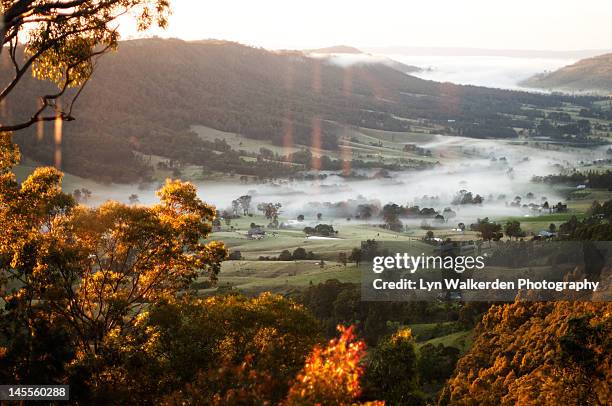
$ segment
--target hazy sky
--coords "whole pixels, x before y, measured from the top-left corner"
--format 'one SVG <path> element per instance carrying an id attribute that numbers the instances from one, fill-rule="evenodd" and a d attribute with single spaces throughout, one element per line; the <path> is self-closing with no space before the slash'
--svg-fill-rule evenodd
<path id="1" fill-rule="evenodd" d="M 612 0 L 348 0 L 313 0 L 303 1 L 279 0 L 222 0 L 218 1 L 196 0 L 171 0 L 173 14 L 167 32 L 154 31 L 157 35 L 183 38 L 188 40 L 214 38 L 232 40 L 247 44 L 269 48 L 310 48 L 341 44 L 357 46 L 385 46 L 468 47 L 506 49 L 548 49 L 552 50 L 607 49 L 612 48 Z M 124 27 L 124 38 L 131 37 L 131 29 Z"/>

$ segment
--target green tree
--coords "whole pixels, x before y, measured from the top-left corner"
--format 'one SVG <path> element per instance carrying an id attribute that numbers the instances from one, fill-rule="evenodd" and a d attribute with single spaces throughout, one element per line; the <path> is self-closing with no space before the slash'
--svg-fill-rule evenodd
<path id="1" fill-rule="evenodd" d="M 345 252 L 341 252 L 339 253 L 338 254 L 338 262 L 345 266 L 346 268 L 348 260 L 347 256 Z"/>
<path id="2" fill-rule="evenodd" d="M 386 225 L 390 230 L 397 231 L 401 231 L 403 225 L 399 219 L 400 211 L 401 213 L 401 208 L 396 204 L 388 204 L 383 207 L 382 211 L 383 219 Z"/>
<path id="3" fill-rule="evenodd" d="M 249 215 L 250 211 L 250 207 L 252 199 L 253 198 L 249 195 L 243 195 L 238 198 L 238 200 L 239 204 L 242 209 L 243 213 L 243 215 Z"/>
<path id="4" fill-rule="evenodd" d="M 412 405 L 425 404 L 418 390 L 418 381 L 417 358 L 414 339 L 410 329 L 402 329 L 379 342 L 366 369 L 365 380 L 369 398 L 385 400 L 388 404 L 399 405 Z"/>
<path id="5" fill-rule="evenodd" d="M 362 250 L 359 248 L 353 248 L 350 255 L 348 259 L 351 261 L 355 262 L 356 266 L 360 266 L 359 265 L 362 259 Z"/>
<path id="6" fill-rule="evenodd" d="M 307 258 L 307 253 L 305 249 L 301 247 L 299 247 L 295 249 L 292 254 L 292 259 L 295 260 L 303 260 Z"/>
<path id="7" fill-rule="evenodd" d="M 428 343 L 419 348 L 419 356 L 418 365 L 419 375 L 422 381 L 427 383 L 436 382 L 442 382 L 450 377 L 452 374 L 460 354 L 459 349 L 452 347 L 448 347 L 441 344 L 435 345 Z"/>
<path id="8" fill-rule="evenodd" d="M 484 241 L 499 240 L 504 236 L 501 232 L 501 225 L 494 222 L 490 222 L 488 218 L 478 219 L 476 223 L 471 225 L 471 229 L 480 233 L 481 237 Z"/>
<path id="9" fill-rule="evenodd" d="M 512 220 L 507 222 L 504 228 L 506 235 L 511 238 L 513 237 L 517 239 L 520 237 L 524 237 L 525 236 L 525 232 L 521 229 L 520 222 L 515 220 Z"/>
<path id="10" fill-rule="evenodd" d="M 291 261 L 293 258 L 291 252 L 287 250 L 283 250 L 280 254 L 279 253 L 278 260 L 283 261 Z"/>

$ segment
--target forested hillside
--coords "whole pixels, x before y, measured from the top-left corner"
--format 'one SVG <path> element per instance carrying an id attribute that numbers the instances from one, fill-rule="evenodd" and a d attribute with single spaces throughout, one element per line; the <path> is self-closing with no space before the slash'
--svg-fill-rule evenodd
<path id="1" fill-rule="evenodd" d="M 549 89 L 595 92 L 606 94 L 612 92 L 612 54 L 607 54 L 581 60 L 574 64 L 564 67 L 553 72 L 538 75 L 529 79 L 523 83 L 525 86 Z"/>
<path id="2" fill-rule="evenodd" d="M 281 146 L 286 141 L 311 147 L 313 127 L 321 128 L 320 147 L 335 150 L 341 125 L 400 131 L 409 128 L 404 118 L 425 119 L 438 124 L 452 133 L 476 137 L 511 137 L 516 135 L 512 128 L 524 126 L 504 114 L 519 113 L 524 104 L 544 107 L 557 105 L 568 98 L 439 83 L 418 79 L 383 65 L 359 65 L 343 68 L 319 59 L 308 58 L 299 52 L 272 52 L 228 42 L 211 41 L 189 42 L 171 39 L 146 39 L 120 43 L 117 51 L 101 59 L 92 78 L 78 99 L 74 112 L 75 121 L 64 123 L 62 169 L 86 177 L 123 182 L 135 181 L 148 175 L 147 165 L 133 151 L 181 159 L 186 154 L 208 154 L 211 150 L 188 128 L 196 123 L 225 131 L 240 133 L 250 138 L 268 140 Z M 30 114 L 46 84 L 29 79 L 20 84 L 18 93 L 2 109 L 2 119 L 7 122 Z M 43 163 L 52 163 L 53 153 L 52 125 L 48 125 L 42 142 L 37 140 L 35 127 L 16 136 L 25 154 Z M 2 78 L 9 78 L 9 64 L 4 62 Z"/>

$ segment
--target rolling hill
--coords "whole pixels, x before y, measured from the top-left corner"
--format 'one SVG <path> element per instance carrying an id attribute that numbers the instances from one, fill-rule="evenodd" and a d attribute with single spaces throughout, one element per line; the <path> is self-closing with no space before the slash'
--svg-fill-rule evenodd
<path id="1" fill-rule="evenodd" d="M 163 156 L 176 160 L 195 162 L 215 158 L 221 151 L 199 139 L 189 128 L 193 125 L 200 125 L 282 145 L 287 142 L 308 147 L 313 145 L 312 132 L 321 132 L 317 142 L 326 150 L 336 149 L 340 132 L 346 125 L 389 131 L 405 131 L 411 126 L 405 119 L 422 119 L 468 137 L 515 136 L 512 127 L 521 127 L 508 118 L 508 114 L 521 114 L 521 107 L 526 104 L 544 107 L 559 105 L 565 97 L 438 83 L 413 77 L 383 64 L 358 64 L 345 66 L 322 59 L 309 57 L 300 52 L 273 52 L 226 41 L 193 41 L 154 38 L 121 42 L 118 51 L 101 58 L 92 78 L 83 91 L 74 110 L 76 120 L 64 124 L 62 169 L 73 174 L 105 181 L 132 182 L 147 176 L 148 163 L 141 158 L 142 154 Z M 37 102 L 36 96 L 49 89 L 50 84 L 29 79 L 22 83 L 0 112 L 0 120 L 9 122 L 28 117 Z M 15 137 L 25 155 L 45 164 L 52 163 L 54 154 L 53 127 L 49 124 L 41 141 L 37 140 L 35 128 L 18 132 Z M 0 87 L 11 77 L 10 64 L 0 63 Z"/>
<path id="2" fill-rule="evenodd" d="M 607 94 L 612 93 L 612 53 L 607 54 L 581 60 L 574 64 L 562 68 L 553 72 L 537 75 L 524 81 L 522 85 L 528 87 L 577 92 L 592 92 L 602 94 Z"/>

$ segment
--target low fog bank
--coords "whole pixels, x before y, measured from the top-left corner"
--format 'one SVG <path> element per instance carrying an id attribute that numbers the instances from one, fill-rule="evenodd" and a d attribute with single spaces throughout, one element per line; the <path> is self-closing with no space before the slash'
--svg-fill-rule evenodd
<path id="1" fill-rule="evenodd" d="M 335 65 L 344 68 L 352 66 L 367 65 L 383 65 L 408 74 L 412 74 L 421 70 L 419 66 L 404 64 L 396 60 L 383 55 L 376 55 L 361 53 L 352 54 L 348 53 L 309 53 L 307 56 L 323 60 L 327 63 Z"/>
<path id="2" fill-rule="evenodd" d="M 412 75 L 425 79 L 441 82 L 449 82 L 458 84 L 484 86 L 498 88 L 526 90 L 517 85 L 522 81 L 537 74 L 558 69 L 574 63 L 579 59 L 573 58 L 528 58 L 505 56 L 425 56 L 392 54 L 387 56 L 392 59 L 405 64 L 418 66 L 423 70 Z"/>
<path id="3" fill-rule="evenodd" d="M 449 207 L 457 214 L 452 223 L 461 222 L 468 224 L 482 217 L 497 218 L 511 216 L 529 216 L 539 214 L 531 208 L 520 207 L 526 204 L 540 205 L 547 200 L 551 206 L 563 199 L 548 185 L 530 183 L 531 178 L 569 170 L 582 161 L 590 161 L 605 157 L 606 147 L 591 149 L 566 148 L 559 151 L 531 147 L 522 143 L 493 140 L 478 140 L 459 137 L 437 136 L 434 140 L 420 145 L 432 150 L 441 157 L 441 164 L 430 170 L 391 173 L 385 178 L 362 180 L 351 180 L 329 172 L 325 179 L 310 181 L 279 181 L 256 184 L 240 184 L 237 178 L 235 183 L 207 182 L 197 183 L 198 192 L 202 199 L 214 205 L 220 210 L 230 209 L 232 200 L 249 193 L 252 197 L 252 211 L 256 210 L 257 204 L 265 202 L 282 203 L 281 219 L 294 219 L 300 214 L 313 219 L 317 213 L 322 213 L 326 221 L 345 221 L 350 216 L 353 222 L 361 220 L 355 219 L 359 205 L 370 204 L 381 207 L 390 202 L 404 206 L 430 207 L 440 212 Z M 139 203 L 151 204 L 157 201 L 153 185 L 148 190 L 139 190 L 134 185 L 96 188 L 89 204 L 98 204 L 104 200 L 111 199 L 128 202 L 130 194 L 137 194 Z M 460 191 L 470 192 L 483 198 L 483 204 L 456 204 L 455 200 Z M 521 205 L 512 204 L 516 196 L 521 198 Z"/>

